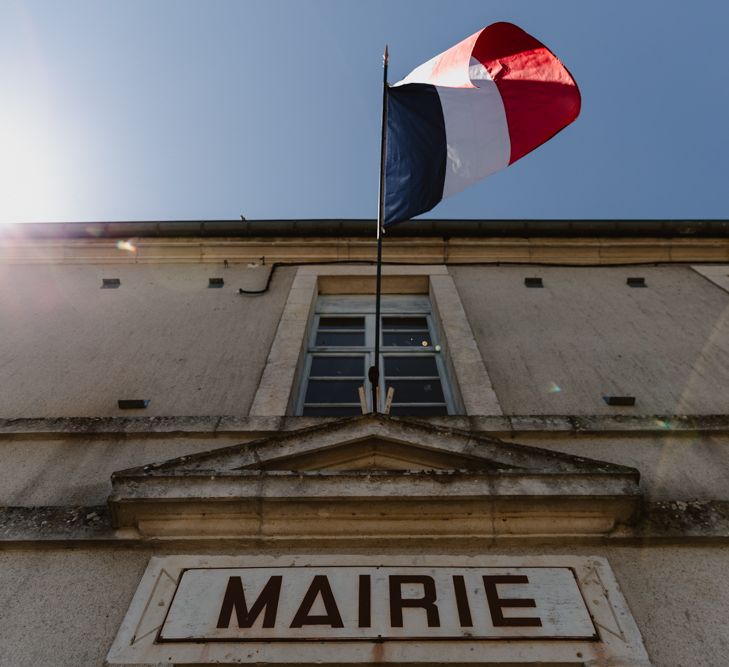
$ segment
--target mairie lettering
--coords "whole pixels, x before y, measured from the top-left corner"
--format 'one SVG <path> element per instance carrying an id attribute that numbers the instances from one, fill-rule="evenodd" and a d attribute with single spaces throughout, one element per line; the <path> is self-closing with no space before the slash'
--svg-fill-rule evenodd
<path id="1" fill-rule="evenodd" d="M 232 627 L 251 628 L 261 616 L 261 627 L 271 629 L 286 622 L 286 627 L 297 629 L 309 626 L 335 628 L 345 627 L 340 607 L 342 603 L 351 604 L 350 600 L 338 600 L 327 574 L 318 574 L 313 576 L 302 598 L 294 603 L 289 600 L 284 611 L 280 607 L 281 592 L 285 582 L 282 575 L 271 575 L 254 600 L 252 595 L 247 595 L 241 576 L 229 576 L 217 621 L 217 629 L 224 629 Z M 457 621 L 461 628 L 472 628 L 474 624 L 472 605 L 474 601 L 469 595 L 463 575 L 452 575 L 449 590 L 438 591 L 435 578 L 427 575 L 393 574 L 388 576 L 389 624 L 391 628 L 404 628 L 407 614 L 420 614 L 428 628 L 441 628 L 441 610 L 438 596 L 452 595 L 458 615 Z M 482 575 L 481 582 L 492 625 L 496 627 L 542 627 L 542 620 L 537 616 L 514 616 L 503 613 L 509 609 L 536 608 L 536 600 L 528 597 L 502 597 L 499 591 L 501 585 L 529 585 L 527 575 L 500 575 Z M 372 628 L 372 583 L 370 575 L 359 575 L 356 623 L 359 628 Z M 324 613 L 314 613 L 315 607 Z"/>

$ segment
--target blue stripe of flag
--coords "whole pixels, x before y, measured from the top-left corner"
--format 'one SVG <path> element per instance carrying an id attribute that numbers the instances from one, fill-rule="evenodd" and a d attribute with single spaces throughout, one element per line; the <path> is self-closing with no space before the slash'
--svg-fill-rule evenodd
<path id="1" fill-rule="evenodd" d="M 442 199 L 447 155 L 445 126 L 443 112 L 439 96 L 435 87 L 427 84 L 409 84 L 388 88 L 388 105 L 385 174 L 385 200 L 384 225 L 388 226 L 411 218 L 430 210 Z"/>

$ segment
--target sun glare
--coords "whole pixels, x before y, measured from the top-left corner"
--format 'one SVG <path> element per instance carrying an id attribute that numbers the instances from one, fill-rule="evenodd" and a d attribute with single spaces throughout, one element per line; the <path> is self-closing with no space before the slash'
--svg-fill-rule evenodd
<path id="1" fill-rule="evenodd" d="M 68 213 L 67 202 L 68 194 L 64 187 L 64 164 L 58 159 L 59 155 L 50 125 L 47 120 L 40 116 L 12 114 L 0 109 L 0 223 L 57 220 Z"/>

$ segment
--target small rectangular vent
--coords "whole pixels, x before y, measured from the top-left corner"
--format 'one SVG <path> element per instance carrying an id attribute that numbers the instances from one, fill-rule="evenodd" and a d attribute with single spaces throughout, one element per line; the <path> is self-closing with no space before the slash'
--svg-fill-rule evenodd
<path id="1" fill-rule="evenodd" d="M 101 289 L 114 289 L 119 288 L 121 284 L 121 280 L 118 278 L 102 278 L 102 282 Z"/>
<path id="2" fill-rule="evenodd" d="M 209 278 L 208 288 L 222 288 L 224 285 L 224 279 L 219 277 L 215 277 L 213 278 Z"/>
<path id="3" fill-rule="evenodd" d="M 628 277 L 626 282 L 628 286 L 635 288 L 642 288 L 647 287 L 644 277 Z"/>
<path id="4" fill-rule="evenodd" d="M 149 404 L 151 400 L 143 399 L 118 399 L 118 405 L 119 409 L 145 409 Z"/>
<path id="5" fill-rule="evenodd" d="M 622 396 L 610 395 L 608 396 L 604 396 L 603 398 L 606 404 L 610 406 L 634 406 L 637 399 L 633 396 Z"/>
<path id="6" fill-rule="evenodd" d="M 542 277 L 525 277 L 524 282 L 525 286 L 529 288 L 540 288 L 544 287 Z"/>

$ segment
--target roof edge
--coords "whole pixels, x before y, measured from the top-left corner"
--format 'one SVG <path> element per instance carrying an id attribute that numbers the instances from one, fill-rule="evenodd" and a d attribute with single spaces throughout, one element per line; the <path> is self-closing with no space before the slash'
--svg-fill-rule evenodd
<path id="1" fill-rule="evenodd" d="M 217 220 L 54 222 L 7 223 L 0 226 L 0 239 L 26 240 L 43 239 L 91 239 L 143 237 L 274 237 L 288 236 L 309 237 L 374 236 L 375 221 L 371 219 L 270 219 L 266 220 Z M 663 237 L 729 237 L 729 219 L 543 219 L 425 219 L 406 222 L 388 229 L 387 236 L 402 237 Z"/>

